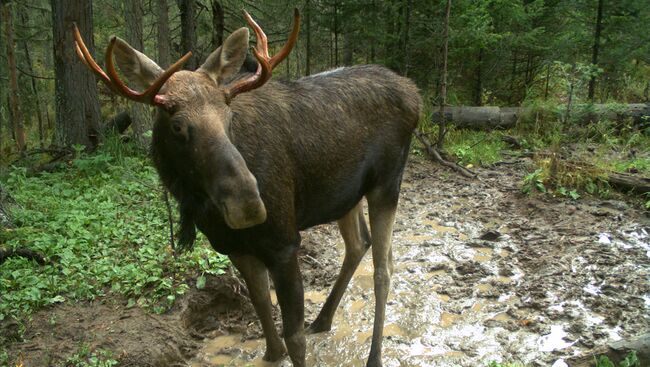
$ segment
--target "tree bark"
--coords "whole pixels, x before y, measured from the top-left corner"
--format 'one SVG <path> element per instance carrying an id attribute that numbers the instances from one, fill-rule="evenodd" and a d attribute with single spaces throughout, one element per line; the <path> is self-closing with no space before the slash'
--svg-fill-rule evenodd
<path id="1" fill-rule="evenodd" d="M 72 28 L 72 22 L 76 23 L 91 53 L 94 53 L 94 48 L 92 14 L 92 0 L 68 0 L 64 1 L 52 0 L 53 32 L 55 74 L 56 106 L 56 120 L 55 143 L 64 146 L 83 145 L 89 150 L 95 149 L 100 139 L 99 132 L 100 114 L 96 81 L 95 77 L 77 57 L 74 47 Z"/>
<path id="2" fill-rule="evenodd" d="M 338 0 L 333 1 L 333 22 L 334 44 L 334 66 L 338 67 L 339 65 L 339 58 L 338 41 L 339 37 L 338 12 Z"/>
<path id="3" fill-rule="evenodd" d="M 126 41 L 136 49 L 144 53 L 143 30 L 142 20 L 143 16 L 142 0 L 131 0 L 125 3 Z M 132 122 L 131 126 L 136 140 L 142 146 L 148 146 L 148 140 L 145 135 L 147 131 L 151 130 L 152 126 L 151 111 L 147 105 L 129 100 L 129 109 Z"/>
<path id="4" fill-rule="evenodd" d="M 94 149 L 100 141 L 99 129 L 100 121 L 100 113 L 96 81 L 95 77 L 78 58 L 75 52 L 72 31 L 72 23 L 76 23 L 91 53 L 94 53 L 93 25 L 92 20 L 92 2 L 89 0 L 53 1 L 52 5 L 55 76 L 56 106 L 55 111 L 56 115 L 54 140 L 56 144 L 64 146 L 83 145 L 88 150 Z"/>
<path id="5" fill-rule="evenodd" d="M 485 106 L 479 107 L 469 106 L 444 107 L 445 119 L 448 123 L 460 128 L 479 130 L 505 129 L 514 127 L 516 123 L 526 116 L 532 115 L 535 111 L 524 107 L 507 107 Z M 613 121 L 622 121 L 629 120 L 641 130 L 644 128 L 650 118 L 650 104 L 628 104 L 623 109 L 614 111 L 605 104 L 593 104 L 593 114 L 586 114 L 580 117 L 579 122 L 585 123 L 595 118 Z M 562 116 L 558 112 L 556 118 L 561 120 Z"/>
<path id="6" fill-rule="evenodd" d="M 404 76 L 408 76 L 409 63 L 410 61 L 409 54 L 409 47 L 408 47 L 410 35 L 410 27 L 412 8 L 412 0 L 405 0 L 405 6 L 404 25 L 403 29 L 402 52 L 403 57 L 402 64 L 403 68 L 402 71 Z"/>
<path id="7" fill-rule="evenodd" d="M 305 0 L 305 25 L 304 23 L 305 30 L 305 75 L 307 76 L 311 74 L 311 7 L 310 0 Z"/>
<path id="8" fill-rule="evenodd" d="M 482 106 L 482 67 L 483 51 L 484 53 L 483 47 L 479 48 L 477 61 L 476 74 L 476 80 L 474 96 L 474 102 L 476 106 Z"/>
<path id="9" fill-rule="evenodd" d="M 444 19 L 442 39 L 443 43 L 441 76 L 439 101 L 439 124 L 438 137 L 436 146 L 438 150 L 443 150 L 444 141 L 444 137 L 446 133 L 446 118 L 444 112 L 444 108 L 446 103 L 447 85 L 448 40 L 448 33 L 449 23 L 451 4 L 451 0 L 447 0 Z"/>
<path id="10" fill-rule="evenodd" d="M 344 35 L 344 40 L 343 61 L 343 65 L 348 66 L 352 65 L 353 64 L 354 44 L 352 39 L 352 35 L 348 32 Z"/>
<path id="11" fill-rule="evenodd" d="M 163 68 L 167 68 L 170 64 L 171 60 L 170 51 L 171 44 L 170 37 L 168 7 L 167 0 L 156 0 L 157 9 L 157 40 L 158 60 L 158 64 Z"/>
<path id="12" fill-rule="evenodd" d="M 19 152 L 24 153 L 26 149 L 26 139 L 24 125 L 24 118 L 20 103 L 20 95 L 17 80 L 17 74 L 13 35 L 12 12 L 12 5 L 10 1 L 2 5 L 2 21 L 4 24 L 4 31 L 6 43 L 7 61 L 9 70 L 10 106 L 12 113 L 15 142 Z"/>
<path id="13" fill-rule="evenodd" d="M 185 68 L 188 70 L 194 70 L 198 67 L 198 63 L 195 50 L 197 41 L 195 16 L 196 8 L 195 0 L 178 0 L 178 4 L 181 17 L 181 42 L 182 54 L 192 51 L 196 56 L 191 58 L 185 63 Z"/>
<path id="14" fill-rule="evenodd" d="M 592 66 L 596 67 L 598 63 L 599 50 L 600 40 L 602 28 L 602 20 L 604 0 L 599 0 L 598 3 L 597 15 L 595 28 L 594 41 L 592 52 Z M 589 100 L 592 102 L 594 101 L 595 89 L 596 76 L 592 74 L 589 84 L 588 95 Z"/>
<path id="15" fill-rule="evenodd" d="M 35 102 L 36 106 L 36 113 L 38 122 L 39 144 L 41 148 L 44 148 L 44 118 L 42 102 L 34 72 L 32 59 L 29 50 L 29 46 L 27 40 L 22 40 L 22 46 L 27 64 L 27 71 L 31 74 L 30 81 L 31 88 L 34 95 Z M 23 28 L 27 26 L 27 17 L 24 11 L 20 13 L 21 24 Z"/>
<path id="16" fill-rule="evenodd" d="M 213 30 L 211 43 L 213 51 L 223 44 L 224 25 L 224 10 L 219 0 L 212 0 L 211 4 L 212 12 L 212 20 Z"/>

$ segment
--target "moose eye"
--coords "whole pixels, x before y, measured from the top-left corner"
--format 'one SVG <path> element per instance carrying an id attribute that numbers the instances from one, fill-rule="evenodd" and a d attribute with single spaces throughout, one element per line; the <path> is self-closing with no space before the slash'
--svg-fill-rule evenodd
<path id="1" fill-rule="evenodd" d="M 176 121 L 175 120 L 172 124 L 172 131 L 177 134 L 181 134 L 183 130 L 182 125 L 180 122 Z"/>
<path id="2" fill-rule="evenodd" d="M 184 140 L 188 140 L 189 136 L 188 135 L 188 127 L 186 123 L 185 122 L 176 120 L 172 120 L 170 125 L 172 131 L 175 136 Z"/>

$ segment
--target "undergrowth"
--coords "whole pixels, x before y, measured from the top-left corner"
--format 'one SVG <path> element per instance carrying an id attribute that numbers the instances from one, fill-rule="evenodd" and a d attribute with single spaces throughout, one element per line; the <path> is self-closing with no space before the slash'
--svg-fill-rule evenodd
<path id="1" fill-rule="evenodd" d="M 456 156 L 460 165 L 474 165 L 476 166 L 489 165 L 503 160 L 502 152 L 507 148 L 503 140 L 501 132 L 490 132 L 452 129 L 447 133 L 446 150 Z"/>
<path id="2" fill-rule="evenodd" d="M 66 168 L 53 173 L 44 173 L 29 177 L 24 168 L 13 168 L 3 180 L 3 185 L 17 203 L 9 208 L 17 228 L 0 230 L 0 246 L 6 248 L 27 248 L 43 254 L 47 260 L 45 266 L 20 257 L 9 258 L 0 268 L 0 321 L 11 317 L 21 321 L 40 308 L 62 302 L 89 300 L 112 293 L 123 295 L 131 306 L 137 305 L 159 313 L 168 309 L 177 297 L 189 289 L 188 280 L 202 273 L 221 274 L 228 265 L 227 258 L 214 252 L 202 237 L 193 251 L 175 258 L 171 252 L 167 214 L 156 172 L 143 154 L 125 154 L 119 146 L 107 144 L 97 153 L 90 155 L 80 155 Z"/>

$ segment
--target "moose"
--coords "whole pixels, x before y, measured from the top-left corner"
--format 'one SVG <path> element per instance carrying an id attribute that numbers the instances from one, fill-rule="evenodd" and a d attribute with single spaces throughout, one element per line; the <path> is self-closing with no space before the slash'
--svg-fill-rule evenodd
<path id="1" fill-rule="evenodd" d="M 152 139 L 152 159 L 162 182 L 179 204 L 180 219 L 179 246 L 187 248 L 195 241 L 196 228 L 204 233 L 215 250 L 228 256 L 243 278 L 262 327 L 266 343 L 265 361 L 278 361 L 288 353 L 294 367 L 305 366 L 306 333 L 330 331 L 334 314 L 352 276 L 365 253 L 371 247 L 374 270 L 375 317 L 367 367 L 381 366 L 383 327 L 393 265 L 391 240 L 403 172 L 409 152 L 411 137 L 419 119 L 422 101 L 415 83 L 381 66 L 369 65 L 340 68 L 290 81 L 271 81 L 272 70 L 290 53 L 298 37 L 300 14 L 295 10 L 292 30 L 285 45 L 274 57 L 269 56 L 266 35 L 248 13 L 244 12 L 247 23 L 255 31 L 257 43 L 251 50 L 257 64 L 254 72 L 243 68 L 249 48 L 249 31 L 246 26 L 236 30 L 194 71 L 181 70 L 182 65 L 192 54 L 187 54 L 166 70 L 119 38 L 112 37 L 106 50 L 105 71 L 94 61 L 75 25 L 74 36 L 77 55 L 112 91 L 129 99 L 157 107 Z M 303 286 L 297 254 L 302 230 L 336 220 L 345 244 L 345 255 L 340 273 L 318 316 L 305 331 Z M 284 343 L 274 325 L 268 275 L 274 283 L 281 312 Z M 113 61 L 114 56 L 123 75 L 140 93 L 120 80 Z M 371 231 L 365 223 L 362 200 L 365 196 Z"/>

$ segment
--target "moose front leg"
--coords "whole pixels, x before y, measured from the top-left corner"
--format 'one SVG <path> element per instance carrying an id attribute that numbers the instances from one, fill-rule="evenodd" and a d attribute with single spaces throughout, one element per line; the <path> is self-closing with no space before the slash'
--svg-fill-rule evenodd
<path id="1" fill-rule="evenodd" d="M 282 314 L 284 339 L 287 347 L 290 358 L 294 367 L 305 367 L 305 354 L 306 344 L 304 328 L 304 295 L 301 275 L 298 264 L 297 253 L 294 253 L 287 262 L 274 264 L 274 266 L 269 268 L 275 287 Z"/>
<path id="2" fill-rule="evenodd" d="M 246 283 L 251 300 L 261 323 L 266 342 L 266 352 L 263 359 L 272 362 L 280 360 L 286 354 L 286 350 L 281 339 L 278 334 L 272 316 L 272 307 L 269 289 L 268 273 L 264 264 L 259 260 L 251 256 L 229 256 L 232 262 L 242 275 Z"/>

